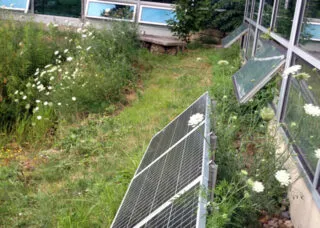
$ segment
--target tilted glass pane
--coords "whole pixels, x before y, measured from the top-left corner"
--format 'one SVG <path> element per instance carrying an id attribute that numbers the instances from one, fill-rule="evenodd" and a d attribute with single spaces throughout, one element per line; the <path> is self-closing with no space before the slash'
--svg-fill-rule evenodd
<path id="1" fill-rule="evenodd" d="M 261 88 L 270 80 L 272 75 L 277 71 L 284 62 L 285 55 L 269 40 L 261 41 L 260 45 L 258 50 L 256 56 L 248 60 L 246 64 L 237 72 L 233 76 L 234 85 L 237 93 L 237 97 L 241 103 L 245 102 L 249 99 Z"/>
<path id="2" fill-rule="evenodd" d="M 158 8 L 143 6 L 141 8 L 141 15 L 139 23 L 140 22 L 144 23 L 157 24 L 161 24 L 166 25 L 168 20 L 173 19 L 175 14 L 173 10 L 174 9 L 168 9 Z"/>
<path id="3" fill-rule="evenodd" d="M 245 24 L 243 24 L 232 32 L 226 37 L 222 39 L 222 44 L 225 48 L 231 45 L 238 39 L 248 31 L 248 25 L 244 23 Z"/>
<path id="4" fill-rule="evenodd" d="M 254 1 L 254 5 L 253 20 L 256 21 L 257 21 L 258 14 L 259 8 L 260 0 L 256 0 Z"/>
<path id="5" fill-rule="evenodd" d="M 264 27 L 269 28 L 270 26 L 272 15 L 273 8 L 274 2 L 274 0 L 265 0 L 263 10 L 262 18 L 261 23 Z"/>
<path id="6" fill-rule="evenodd" d="M 320 59 L 320 4 L 319 0 L 308 0 L 306 6 L 305 13 L 302 21 L 300 37 L 299 38 L 299 46 L 305 51 L 312 55 L 318 59 Z"/>
<path id="7" fill-rule="evenodd" d="M 279 3 L 278 13 L 277 13 L 275 26 L 274 31 L 283 37 L 287 39 L 291 38 L 290 37 L 291 29 L 293 21 L 294 12 L 295 10 L 296 0 L 280 0 Z"/>
<path id="8" fill-rule="evenodd" d="M 34 3 L 34 9 L 36 14 L 43 14 L 60 16 L 75 17 L 81 17 L 81 0 L 49 0 L 51 1 L 45 0 L 35 0 Z"/>
<path id="9" fill-rule="evenodd" d="M 125 20 L 134 20 L 135 7 L 132 5 L 128 5 L 119 3 L 115 4 L 116 3 L 102 2 L 89 2 L 88 5 L 87 17 L 102 18 L 107 18 Z"/>
<path id="10" fill-rule="evenodd" d="M 0 0 L 0 7 L 3 8 L 9 9 L 24 10 L 29 7 L 27 6 L 28 0 Z"/>

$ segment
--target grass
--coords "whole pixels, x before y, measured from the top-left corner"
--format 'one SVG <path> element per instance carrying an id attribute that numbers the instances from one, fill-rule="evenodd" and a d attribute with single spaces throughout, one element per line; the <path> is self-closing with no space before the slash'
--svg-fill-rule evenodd
<path id="1" fill-rule="evenodd" d="M 19 156 L 16 162 L 0 167 L 0 215 L 0 226 L 7 227 L 39 226 L 52 227 L 108 227 L 111 223 L 131 179 L 153 134 L 162 128 L 204 92 L 212 88 L 214 83 L 221 84 L 215 72 L 218 60 L 222 58 L 220 50 L 210 49 L 197 49 L 178 56 L 162 56 L 152 55 L 143 51 L 144 60 L 143 71 L 143 83 L 137 88 L 135 93 L 131 92 L 127 94 L 130 104 L 116 111 L 112 115 L 102 114 L 89 114 L 88 118 L 75 124 L 61 123 L 57 128 L 57 134 L 53 140 L 51 149 L 36 151 L 28 151 L 12 152 L 15 156 Z M 235 48 L 231 52 L 236 53 L 239 49 Z"/>

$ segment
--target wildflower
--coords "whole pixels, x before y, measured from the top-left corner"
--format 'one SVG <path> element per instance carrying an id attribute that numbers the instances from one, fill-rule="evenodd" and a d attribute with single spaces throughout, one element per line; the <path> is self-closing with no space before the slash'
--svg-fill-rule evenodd
<path id="1" fill-rule="evenodd" d="M 42 77 L 45 73 L 46 75 L 46 71 L 42 71 L 44 72 L 41 72 L 40 77 Z"/>
<path id="2" fill-rule="evenodd" d="M 298 74 L 297 74 L 293 76 L 295 78 L 299 80 L 308 80 L 311 76 L 308 74 L 303 72 Z"/>
<path id="3" fill-rule="evenodd" d="M 218 65 L 227 65 L 230 63 L 228 61 L 224 60 L 220 60 L 219 62 L 218 60 Z"/>
<path id="4" fill-rule="evenodd" d="M 54 78 L 52 75 L 49 80 L 52 81 Z"/>
<path id="5" fill-rule="evenodd" d="M 50 102 L 47 104 L 51 107 L 53 104 L 54 103 Z"/>
<path id="6" fill-rule="evenodd" d="M 86 38 L 88 36 L 86 34 L 82 34 L 82 38 Z"/>
<path id="7" fill-rule="evenodd" d="M 17 103 L 19 102 L 19 99 L 17 99 L 13 100 Z"/>
<path id="8" fill-rule="evenodd" d="M 253 191 L 254 191 L 258 193 L 263 192 L 264 191 L 264 187 L 262 183 L 263 182 L 255 181 L 254 180 L 252 187 Z"/>
<path id="9" fill-rule="evenodd" d="M 316 117 L 320 117 L 320 107 L 316 106 L 315 106 L 312 104 L 306 104 L 304 105 L 304 109 L 306 113 L 306 114 Z"/>
<path id="10" fill-rule="evenodd" d="M 31 85 L 30 81 L 29 83 L 26 84 L 26 87 L 30 87 Z"/>
<path id="11" fill-rule="evenodd" d="M 192 126 L 193 128 L 197 126 L 199 123 L 203 121 L 204 117 L 204 115 L 199 113 L 195 113 L 197 114 L 192 115 L 189 120 L 188 122 L 188 126 Z"/>
<path id="12" fill-rule="evenodd" d="M 86 21 L 88 22 L 85 22 L 84 26 L 86 27 L 90 26 L 90 22 Z"/>
<path id="13" fill-rule="evenodd" d="M 52 87 L 50 86 L 48 86 L 48 90 L 52 90 Z"/>
<path id="14" fill-rule="evenodd" d="M 85 50 L 89 51 L 92 47 L 90 46 Z"/>
<path id="15" fill-rule="evenodd" d="M 76 97 L 72 97 L 72 100 L 75 101 L 76 101 Z"/>
<path id="16" fill-rule="evenodd" d="M 26 104 L 25 107 L 26 109 L 30 109 L 30 104 Z"/>
<path id="17" fill-rule="evenodd" d="M 51 67 L 52 65 L 53 64 L 49 64 L 44 67 L 45 69 Z"/>
<path id="18" fill-rule="evenodd" d="M 68 57 L 67 60 L 69 62 L 70 62 L 74 59 L 72 57 Z"/>
<path id="19" fill-rule="evenodd" d="M 64 51 L 65 55 L 69 50 L 67 49 L 65 49 Z"/>
<path id="20" fill-rule="evenodd" d="M 58 24 L 54 24 L 53 27 L 58 27 Z"/>
<path id="21" fill-rule="evenodd" d="M 54 52 L 54 55 L 58 55 L 59 53 L 58 49 L 57 51 Z"/>
<path id="22" fill-rule="evenodd" d="M 61 105 L 60 101 L 59 103 L 57 103 L 58 106 L 62 106 Z"/>
<path id="23" fill-rule="evenodd" d="M 279 182 L 281 186 L 288 186 L 291 180 L 290 179 L 290 174 L 285 170 L 280 170 L 276 172 L 275 177 Z"/>
<path id="24" fill-rule="evenodd" d="M 36 100 L 36 103 L 40 103 L 41 101 L 40 100 Z"/>
<path id="25" fill-rule="evenodd" d="M 315 157 L 318 159 L 320 159 L 320 148 L 319 148 L 315 150 Z"/>
<path id="26" fill-rule="evenodd" d="M 42 116 L 37 116 L 37 119 L 40 120 L 42 119 Z"/>
<path id="27" fill-rule="evenodd" d="M 284 69 L 283 75 L 285 76 L 289 76 L 291 74 L 295 74 L 301 69 L 301 65 L 296 65 L 292 66 L 288 68 L 285 70 Z"/>
<path id="28" fill-rule="evenodd" d="M 48 104 L 47 100 L 46 102 L 45 100 L 44 105 L 47 106 Z"/>
<path id="29" fill-rule="evenodd" d="M 17 89 L 14 94 L 17 95 L 19 92 Z"/>
<path id="30" fill-rule="evenodd" d="M 37 107 L 33 109 L 33 113 L 37 112 L 39 109 L 39 107 Z"/>
<path id="31" fill-rule="evenodd" d="M 25 93 L 22 91 L 18 94 L 23 95 Z"/>
<path id="32" fill-rule="evenodd" d="M 245 170 L 241 170 L 241 173 L 246 176 L 248 175 L 248 172 Z"/>
<path id="33" fill-rule="evenodd" d="M 196 61 L 201 61 L 203 59 L 199 57 L 198 58 L 197 56 Z"/>
<path id="34" fill-rule="evenodd" d="M 23 100 L 26 100 L 27 98 L 26 94 L 25 96 L 22 97 Z"/>
<path id="35" fill-rule="evenodd" d="M 292 127 L 296 127 L 297 126 L 296 122 L 293 122 L 289 125 Z"/>
<path id="36" fill-rule="evenodd" d="M 274 113 L 272 109 L 273 108 L 265 107 L 261 109 L 260 114 L 261 118 L 266 121 L 271 121 L 269 120 L 273 119 L 274 115 Z"/>
<path id="37" fill-rule="evenodd" d="M 76 49 L 82 49 L 82 48 L 79 44 L 78 46 L 77 44 Z"/>

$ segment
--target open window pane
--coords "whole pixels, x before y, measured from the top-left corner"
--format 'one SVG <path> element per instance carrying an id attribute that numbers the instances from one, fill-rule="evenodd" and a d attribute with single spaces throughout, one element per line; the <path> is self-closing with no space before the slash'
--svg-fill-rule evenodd
<path id="1" fill-rule="evenodd" d="M 5 9 L 20 10 L 27 12 L 29 5 L 29 0 L 0 0 L 0 7 Z"/>
<path id="2" fill-rule="evenodd" d="M 278 12 L 276 18 L 275 26 L 274 31 L 283 37 L 287 39 L 291 38 L 290 37 L 291 30 L 293 21 L 294 12 L 295 10 L 296 0 L 279 0 L 279 5 Z"/>
<path id="3" fill-rule="evenodd" d="M 259 48 L 255 56 L 247 61 L 247 63 L 237 72 L 233 76 L 233 80 L 236 93 L 238 99 L 240 103 L 244 103 L 254 96 L 272 77 L 280 68 L 284 64 L 285 60 L 284 61 L 285 56 L 280 49 L 273 44 L 272 41 L 266 40 L 260 40 Z"/>
<path id="4" fill-rule="evenodd" d="M 86 16 L 92 18 L 106 19 L 125 20 L 132 21 L 134 20 L 135 10 L 135 5 L 126 4 L 109 2 L 101 1 L 89 1 L 88 3 Z"/>
<path id="5" fill-rule="evenodd" d="M 34 9 L 36 14 L 42 14 L 59 16 L 74 17 L 81 17 L 81 0 L 34 0 Z"/>
<path id="6" fill-rule="evenodd" d="M 242 25 L 229 34 L 228 35 L 228 36 L 222 39 L 222 44 L 225 49 L 231 45 L 242 36 L 248 31 L 248 25 L 246 24 L 242 24 Z"/>
<path id="7" fill-rule="evenodd" d="M 274 0 L 265 0 L 263 8 L 263 11 L 261 23 L 264 27 L 269 28 L 270 26 L 272 15 L 273 8 L 274 2 Z"/>
<path id="8" fill-rule="evenodd" d="M 308 0 L 306 6 L 305 13 L 302 21 L 300 37 L 299 38 L 299 46 L 304 50 L 315 57 L 319 59 L 320 59 L 320 4 L 319 0 Z"/>
<path id="9" fill-rule="evenodd" d="M 175 13 L 174 13 L 173 9 L 167 8 L 156 7 L 146 6 L 141 6 L 140 10 L 140 14 L 139 21 L 141 23 L 151 24 L 160 25 L 167 25 L 167 21 L 174 18 Z"/>

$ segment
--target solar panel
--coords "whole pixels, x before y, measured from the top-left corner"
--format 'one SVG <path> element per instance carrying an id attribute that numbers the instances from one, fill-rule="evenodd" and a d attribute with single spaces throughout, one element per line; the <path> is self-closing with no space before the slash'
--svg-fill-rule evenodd
<path id="1" fill-rule="evenodd" d="M 224 38 L 222 40 L 222 46 L 225 48 L 229 47 L 231 45 L 242 36 L 247 32 L 248 32 L 248 25 L 244 23 L 242 25 L 233 31 Z"/>
<path id="2" fill-rule="evenodd" d="M 209 155 L 209 132 L 210 128 L 209 113 L 209 98 L 208 93 L 205 93 L 187 109 L 157 134 L 152 139 L 143 158 L 138 170 L 132 180 L 113 222 L 112 227 L 205 227 L 206 213 L 206 203 L 207 199 L 201 191 L 208 188 L 209 170 L 208 153 Z M 200 113 L 204 115 L 204 119 L 199 125 L 194 128 L 188 126 L 189 117 L 196 113 Z"/>
<path id="3" fill-rule="evenodd" d="M 247 63 L 238 71 L 233 75 L 233 81 L 236 94 L 237 98 L 240 103 L 245 103 L 255 95 L 272 77 L 281 67 L 285 62 L 285 56 L 280 49 L 271 42 L 261 42 L 258 52 L 255 57 L 253 57 L 247 61 Z"/>

